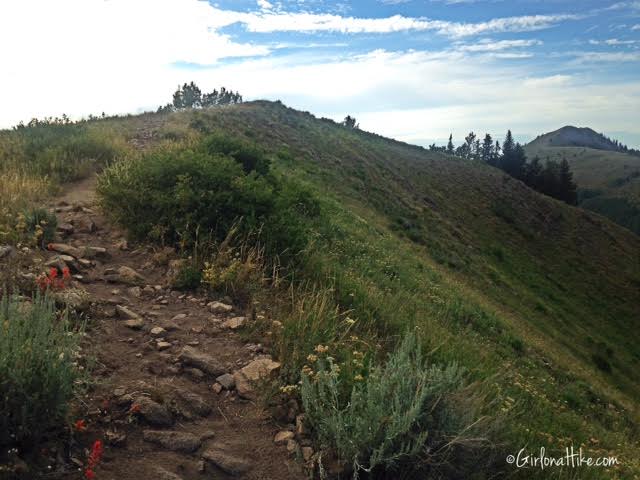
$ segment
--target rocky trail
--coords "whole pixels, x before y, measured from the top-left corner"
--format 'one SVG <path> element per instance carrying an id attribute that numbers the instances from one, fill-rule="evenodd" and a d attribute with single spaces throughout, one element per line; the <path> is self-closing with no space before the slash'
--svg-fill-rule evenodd
<path id="1" fill-rule="evenodd" d="M 171 290 L 169 280 L 179 261 L 174 253 L 149 246 L 128 244 L 123 231 L 111 225 L 101 213 L 95 201 L 95 177 L 68 187 L 64 195 L 50 205 L 58 217 L 58 243 L 51 244 L 44 263 L 48 266 L 69 267 L 74 276 L 75 288 L 87 292 L 72 301 L 89 304 L 86 338 L 83 344 L 83 356 L 96 360 L 90 374 L 95 382 L 75 411 L 82 423 L 81 431 L 74 434 L 78 444 L 70 453 L 71 460 L 77 464 L 77 470 L 56 478 L 82 478 L 88 446 L 96 439 L 104 441 L 104 457 L 95 470 L 97 480 L 180 480 L 240 478 L 245 479 L 296 479 L 305 477 L 300 458 L 309 459 L 313 452 L 304 438 L 297 405 L 293 402 L 282 406 L 282 423 L 277 423 L 259 400 L 259 383 L 277 373 L 279 367 L 263 345 L 242 341 L 241 330 L 251 320 L 227 299 L 211 298 Z"/>

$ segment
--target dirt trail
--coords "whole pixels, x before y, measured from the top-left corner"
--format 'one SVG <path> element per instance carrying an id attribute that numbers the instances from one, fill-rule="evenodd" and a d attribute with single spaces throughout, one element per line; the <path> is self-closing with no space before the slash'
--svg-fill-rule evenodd
<path id="1" fill-rule="evenodd" d="M 74 247 L 99 247 L 69 263 L 78 270 L 78 285 L 89 293 L 92 305 L 83 353 L 97 360 L 91 374 L 97 382 L 77 410 L 79 415 L 83 414 L 89 428 L 77 435 L 84 446 L 99 438 L 105 442 L 105 457 L 95 471 L 97 480 L 181 480 L 238 478 L 247 479 L 298 479 L 306 476 L 290 450 L 301 445 L 285 440 L 276 446 L 273 436 L 293 425 L 276 425 L 244 383 L 248 375 L 236 374 L 237 387 L 230 385 L 218 393 L 213 387 L 218 376 L 225 373 L 232 374 L 256 360 L 269 356 L 262 346 L 243 343 L 237 330 L 229 328 L 225 321 L 245 315 L 233 306 L 210 305 L 211 299 L 171 290 L 167 284 L 167 264 L 149 245 L 125 245 L 124 232 L 109 223 L 95 203 L 95 177 L 66 187 L 64 195 L 52 204 L 59 221 L 68 230 L 59 243 Z M 268 369 L 274 365 L 266 359 L 261 361 Z M 79 472 L 63 478 L 81 478 Z M 223 379 L 233 384 L 231 375 Z M 289 411 L 289 422 L 296 412 Z"/>

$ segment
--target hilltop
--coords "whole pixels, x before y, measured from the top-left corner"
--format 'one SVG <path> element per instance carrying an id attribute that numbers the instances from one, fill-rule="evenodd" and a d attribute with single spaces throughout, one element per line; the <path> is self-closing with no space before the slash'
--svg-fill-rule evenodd
<path id="1" fill-rule="evenodd" d="M 578 203 L 581 207 L 601 214 L 640 235 L 640 158 L 635 152 L 624 149 L 618 144 L 588 128 L 565 127 L 541 136 L 524 147 L 529 158 L 537 156 L 543 161 L 548 160 L 560 161 L 565 158 L 569 163 L 578 187 Z"/>
<path id="2" fill-rule="evenodd" d="M 625 463 L 621 470 L 583 470 L 586 479 L 638 474 L 637 455 L 640 386 L 640 333 L 637 307 L 640 303 L 640 237 L 603 217 L 541 195 L 496 168 L 378 136 L 272 102 L 259 101 L 200 110 L 191 110 L 109 120 L 109 127 L 136 149 L 119 154 L 99 177 L 98 190 L 106 217 L 100 222 L 116 222 L 141 244 L 129 253 L 117 253 L 116 258 L 147 269 L 149 243 L 176 246 L 185 263 L 182 288 L 196 288 L 204 306 L 203 280 L 213 284 L 240 270 L 244 284 L 225 284 L 225 295 L 243 294 L 233 302 L 246 308 L 245 338 L 264 345 L 283 366 L 278 386 L 285 392 L 303 391 L 284 405 L 303 405 L 312 420 L 313 448 L 352 452 L 352 442 L 342 446 L 331 428 L 345 428 L 344 438 L 362 438 L 374 426 L 394 425 L 394 413 L 408 398 L 385 399 L 392 410 L 348 411 L 334 424 L 321 423 L 337 410 L 313 399 L 308 380 L 323 371 L 338 375 L 347 398 L 363 384 L 377 393 L 394 381 L 409 381 L 418 369 L 405 369 L 402 375 L 371 375 L 372 366 L 410 343 L 399 341 L 410 330 L 418 339 L 431 370 L 447 387 L 432 405 L 438 415 L 428 415 L 429 434 L 428 447 L 437 450 L 462 422 L 491 419 L 476 435 L 492 444 L 491 460 L 473 444 L 461 443 L 443 463 L 437 456 L 420 467 L 440 478 L 468 478 L 472 471 L 481 478 L 515 475 L 503 458 L 525 446 L 556 451 L 572 445 L 584 445 L 593 455 L 615 455 Z M 172 231 L 174 224 L 196 222 L 212 231 L 228 220 L 225 209 L 217 210 L 206 199 L 219 199 L 254 223 L 263 218 L 267 235 L 259 250 L 245 244 L 228 253 L 228 239 L 206 252 L 199 236 L 190 251 L 188 231 Z M 282 278 L 269 274 L 271 285 L 251 280 L 256 264 L 271 251 L 283 262 Z M 172 377 L 173 349 L 155 356 L 170 364 L 139 373 L 149 384 Z M 160 305 L 166 300 L 174 314 L 175 284 L 154 301 Z M 547 472 L 515 471 L 516 478 L 545 478 Z M 296 252 L 276 250 L 295 242 L 308 245 Z M 368 461 L 367 445 L 360 445 L 359 461 Z M 99 329 L 98 340 L 108 345 L 108 330 Z M 217 340 L 200 341 L 206 354 L 217 355 L 207 345 Z M 334 360 L 343 370 L 322 370 Z M 399 463 L 408 473 L 418 462 Z M 203 255 L 212 255 L 214 265 L 201 263 Z M 142 299 L 131 299 L 132 306 L 142 309 Z M 572 472 L 560 472 L 558 478 L 571 478 Z M 132 135 L 133 124 L 145 134 Z M 380 477 L 390 473 L 379 466 Z M 113 242 L 120 236 L 113 226 Z"/>

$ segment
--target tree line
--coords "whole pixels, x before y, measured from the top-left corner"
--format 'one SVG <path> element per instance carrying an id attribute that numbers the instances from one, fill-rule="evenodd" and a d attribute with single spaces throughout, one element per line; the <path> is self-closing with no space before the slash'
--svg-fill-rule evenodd
<path id="1" fill-rule="evenodd" d="M 215 106 L 235 104 L 242 103 L 243 99 L 239 92 L 234 92 L 223 87 L 219 91 L 215 88 L 212 92 L 203 94 L 201 90 L 194 82 L 190 82 L 178 87 L 174 93 L 172 103 L 159 107 L 158 112 L 163 113 L 193 108 L 207 108 Z"/>
<path id="2" fill-rule="evenodd" d="M 563 158 L 560 162 L 548 159 L 543 165 L 539 157 L 535 157 L 530 161 L 528 161 L 524 148 L 520 143 L 514 141 L 511 131 L 509 130 L 502 144 L 498 141 L 494 141 L 491 135 L 487 133 L 482 140 L 472 131 L 465 138 L 464 143 L 456 147 L 453 143 L 451 134 L 447 146 L 437 146 L 433 143 L 429 148 L 430 150 L 453 155 L 468 160 L 481 161 L 495 167 L 499 168 L 509 175 L 522 181 L 527 185 L 537 191 L 572 205 L 577 205 L 577 186 L 573 179 L 573 175 L 567 160 Z"/>

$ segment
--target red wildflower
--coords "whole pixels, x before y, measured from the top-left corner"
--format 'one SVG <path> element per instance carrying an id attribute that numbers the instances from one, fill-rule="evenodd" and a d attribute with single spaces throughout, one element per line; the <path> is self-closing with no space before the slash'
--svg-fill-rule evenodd
<path id="1" fill-rule="evenodd" d="M 85 471 L 85 477 L 87 480 L 91 480 L 95 479 L 96 476 L 94 471 L 88 468 Z"/>
<path id="2" fill-rule="evenodd" d="M 68 280 L 71 277 L 70 270 L 68 267 L 64 267 L 62 270 L 62 276 L 64 280 Z"/>
<path id="3" fill-rule="evenodd" d="M 86 424 L 85 420 L 81 419 L 75 422 L 74 427 L 77 431 L 82 432 L 86 430 Z"/>
<path id="4" fill-rule="evenodd" d="M 94 470 L 102 459 L 103 451 L 103 444 L 101 440 L 97 440 L 93 443 L 91 451 L 89 455 L 87 463 L 87 467 L 85 470 L 85 476 L 87 480 L 91 480 L 95 478 L 95 474 Z"/>
<path id="5" fill-rule="evenodd" d="M 58 271 L 57 267 L 51 267 L 50 269 L 49 276 L 52 280 L 56 278 L 58 275 Z"/>
<path id="6" fill-rule="evenodd" d="M 138 404 L 133 404 L 130 408 L 129 413 L 133 414 L 138 413 L 140 412 L 141 408 L 142 407 Z"/>
<path id="7" fill-rule="evenodd" d="M 47 246 L 47 250 L 51 251 L 52 249 L 53 251 L 53 245 L 54 244 L 50 243 Z"/>

